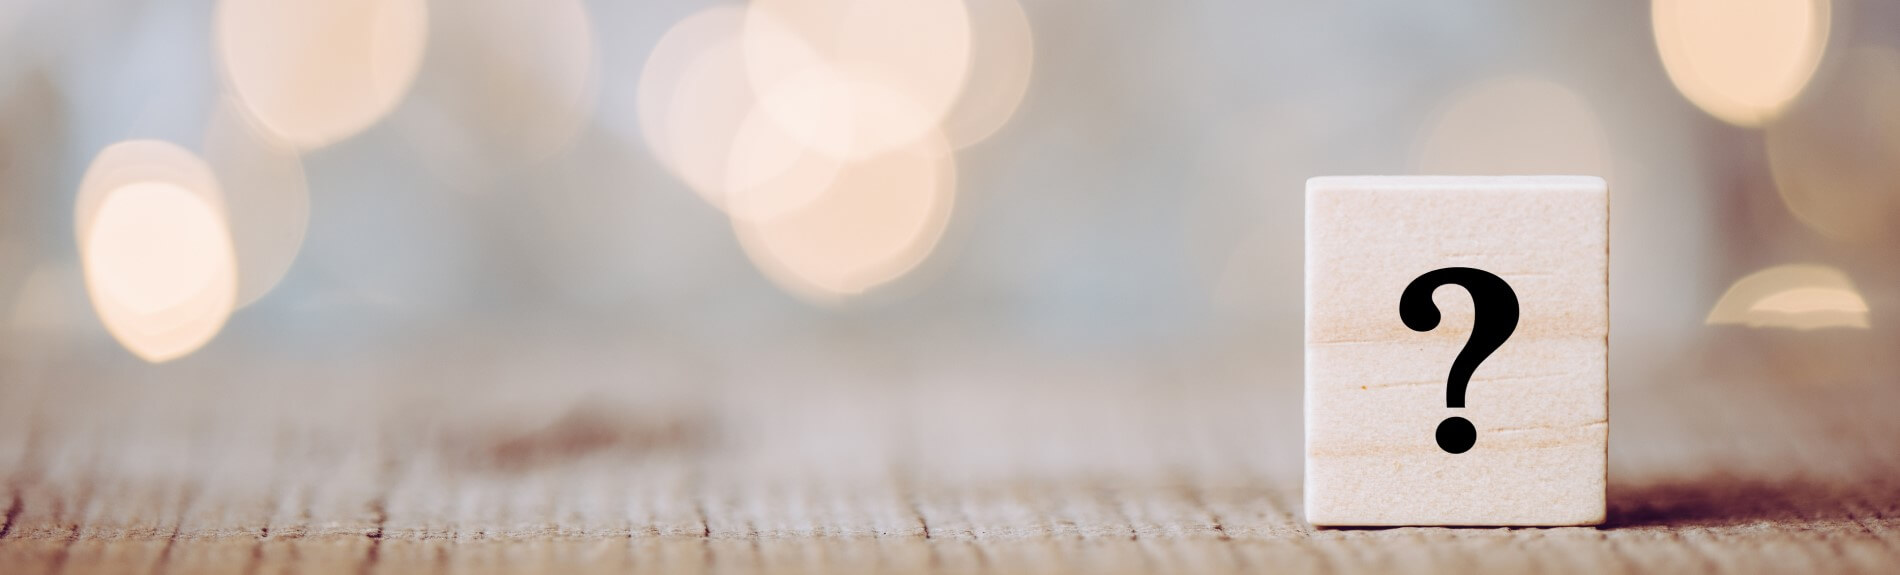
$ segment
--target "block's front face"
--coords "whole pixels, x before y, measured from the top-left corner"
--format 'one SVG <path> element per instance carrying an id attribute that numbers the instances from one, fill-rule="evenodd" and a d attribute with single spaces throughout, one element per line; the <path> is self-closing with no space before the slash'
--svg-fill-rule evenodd
<path id="1" fill-rule="evenodd" d="M 1311 179 L 1306 198 L 1306 513 L 1315 525 L 1578 525 L 1599 523 L 1604 519 L 1607 433 L 1607 194 L 1602 179 L 1588 177 L 1359 177 Z M 1459 285 L 1440 286 L 1432 296 L 1443 317 L 1435 330 L 1420 332 L 1408 328 L 1399 315 L 1401 294 L 1416 277 L 1447 266 L 1485 270 L 1507 281 L 1518 302 L 1519 318 L 1511 336 L 1478 366 L 1468 385 L 1463 409 L 1447 408 L 1447 375 L 1474 325 L 1472 298 Z M 1434 438 L 1439 422 L 1454 415 L 1469 420 L 1477 428 L 1475 445 L 1462 454 L 1447 453 Z"/>

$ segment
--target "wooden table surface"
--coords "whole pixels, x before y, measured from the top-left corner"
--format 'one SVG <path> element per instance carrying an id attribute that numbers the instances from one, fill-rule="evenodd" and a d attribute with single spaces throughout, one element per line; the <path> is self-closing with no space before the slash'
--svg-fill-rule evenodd
<path id="1" fill-rule="evenodd" d="M 774 351 L 740 362 L 656 352 L 628 342 L 525 350 L 475 346 L 432 352 L 395 351 L 378 360 L 193 358 L 164 366 L 12 356 L 0 385 L 1 573 L 798 572 L 1497 572 L 1900 572 L 1900 387 L 1888 382 L 1791 383 L 1746 376 L 1747 360 L 1725 377 L 1700 364 L 1644 381 L 1612 382 L 1610 522 L 1601 528 L 1316 530 L 1301 521 L 1299 358 L 1208 352 L 1133 358 L 1037 358 L 1031 353 L 939 353 L 927 350 Z M 1689 363 L 1732 364 L 1719 355 Z"/>

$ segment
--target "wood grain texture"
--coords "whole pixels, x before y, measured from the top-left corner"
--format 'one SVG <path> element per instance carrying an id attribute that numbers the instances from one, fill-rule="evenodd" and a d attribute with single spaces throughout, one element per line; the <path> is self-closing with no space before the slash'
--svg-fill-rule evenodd
<path id="1" fill-rule="evenodd" d="M 0 573 L 715 573 L 1584 572 L 1891 573 L 1900 565 L 1900 422 L 1893 385 L 1804 386 L 1694 378 L 1637 385 L 1615 392 L 1608 524 L 1600 528 L 1474 528 L 1316 529 L 1302 522 L 1298 375 L 1286 358 L 1135 358 L 1067 363 L 989 355 L 937 359 L 930 353 L 841 354 L 828 363 L 793 352 L 721 372 L 656 367 L 651 358 L 588 359 L 584 353 L 466 360 L 448 378 L 450 359 L 423 355 L 366 375 L 360 368 L 232 362 L 106 369 L 82 364 L 11 365 L 0 408 L 0 466 L 6 511 L 0 531 Z"/>

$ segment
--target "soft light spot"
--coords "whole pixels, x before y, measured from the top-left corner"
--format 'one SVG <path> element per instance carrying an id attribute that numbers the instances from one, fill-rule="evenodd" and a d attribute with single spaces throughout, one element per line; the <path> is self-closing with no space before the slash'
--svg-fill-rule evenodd
<path id="1" fill-rule="evenodd" d="M 728 159 L 725 190 L 723 194 L 726 212 L 735 220 L 756 221 L 772 218 L 808 204 L 828 192 L 845 163 L 804 144 L 780 127 L 762 105 L 752 109 L 735 138 Z M 777 93 L 765 97 L 768 102 L 777 98 Z"/>
<path id="2" fill-rule="evenodd" d="M 1670 79 L 1686 98 L 1705 111 L 1729 123 L 1744 126 L 1759 126 L 1782 110 L 1807 85 L 1823 55 L 1829 36 L 1831 12 L 1829 0 L 1655 0 L 1652 4 L 1652 25 L 1661 60 Z"/>
<path id="3" fill-rule="evenodd" d="M 935 248 L 947 224 L 955 200 L 955 167 L 948 142 L 939 134 L 907 147 L 844 166 L 824 193 L 807 204 L 775 216 L 754 221 L 733 218 L 733 226 L 748 256 L 774 283 L 810 301 L 834 303 L 899 278 L 922 262 Z"/>
<path id="4" fill-rule="evenodd" d="M 168 182 L 192 194 L 222 213 L 225 202 L 217 177 L 205 162 L 189 151 L 168 142 L 153 140 L 130 140 L 108 146 L 95 156 L 84 177 L 75 201 L 74 226 L 82 251 L 91 237 L 90 230 L 104 201 L 110 192 L 129 185 L 148 182 Z"/>
<path id="5" fill-rule="evenodd" d="M 1798 314 L 1833 311 L 1865 314 L 1869 309 L 1858 293 L 1848 289 L 1812 287 L 1802 287 L 1779 292 L 1759 300 L 1748 309 L 1752 311 L 1791 314 Z"/>
<path id="6" fill-rule="evenodd" d="M 420 67 L 428 36 L 428 9 L 424 0 L 221 0 L 215 15 L 216 50 L 232 92 L 269 132 L 289 143 L 304 149 L 324 146 L 357 134 L 387 115 L 405 96 Z"/>
<path id="7" fill-rule="evenodd" d="M 1537 78 L 1509 77 L 1484 81 L 1459 93 L 1431 120 L 1415 153 L 1415 170 L 1423 174 L 1484 174 L 1509 175 L 1568 174 L 1607 176 L 1610 167 L 1607 143 L 1600 122 L 1585 100 L 1566 87 Z"/>
<path id="8" fill-rule="evenodd" d="M 889 86 L 824 66 L 815 66 L 762 90 L 759 105 L 779 127 L 803 145 L 842 160 L 856 160 L 878 155 L 885 151 L 906 147 L 937 126 L 930 112 L 918 106 L 906 94 Z M 912 127 L 924 130 L 913 134 Z"/>
<path id="9" fill-rule="evenodd" d="M 1706 319 L 1709 325 L 1734 324 L 1758 328 L 1773 327 L 1806 330 L 1835 327 L 1864 329 L 1869 327 L 1868 316 L 1870 310 L 1865 300 L 1844 272 L 1829 266 L 1804 264 L 1778 266 L 1760 271 L 1738 280 L 1718 301 Z"/>
<path id="10" fill-rule="evenodd" d="M 236 256 L 222 210 L 206 197 L 217 197 L 218 190 L 193 190 L 182 187 L 192 182 L 162 177 L 123 184 L 104 191 L 81 239 L 81 257 L 88 293 L 94 308 L 108 332 L 132 353 L 150 362 L 163 362 L 192 353 L 214 337 L 234 309 L 237 286 Z M 180 166 L 182 172 L 209 171 L 193 156 L 196 166 Z M 93 170 L 109 168 L 95 161 Z"/>
<path id="11" fill-rule="evenodd" d="M 858 0 L 758 0 L 749 6 L 743 42 L 749 77 L 755 93 L 764 94 L 783 89 L 803 96 L 780 98 L 765 108 L 786 131 L 810 145 L 842 159 L 861 159 L 906 146 L 936 131 L 960 96 L 969 71 L 971 50 L 970 18 L 961 0 L 915 0 L 900 2 L 869 2 Z"/>
<path id="12" fill-rule="evenodd" d="M 648 56 L 638 86 L 637 105 L 642 134 L 650 150 L 660 162 L 712 205 L 723 208 L 728 155 L 755 101 L 748 82 L 740 38 L 746 15 L 738 6 L 717 6 L 696 13 L 678 22 L 663 34 Z"/>
<path id="13" fill-rule="evenodd" d="M 840 161 L 819 153 L 772 118 L 765 108 L 845 102 L 841 94 L 800 91 L 805 87 L 830 88 L 829 84 L 780 83 L 762 97 L 754 93 L 748 78 L 740 37 L 748 14 L 737 7 L 723 6 L 701 11 L 674 25 L 658 42 L 643 71 L 638 102 L 644 135 L 657 157 L 705 200 L 736 218 L 759 219 L 802 205 L 823 193 L 838 169 Z M 831 119 L 830 127 L 841 128 L 864 113 L 834 107 L 825 118 L 809 118 L 808 133 L 815 133 L 817 124 Z M 773 37 L 789 40 L 784 50 L 802 49 L 802 43 L 782 35 Z M 832 98 L 820 101 L 785 102 L 795 98 Z"/>
<path id="14" fill-rule="evenodd" d="M 86 253 L 89 282 L 100 292 L 138 314 L 155 314 L 181 305 L 211 287 L 221 268 L 234 268 L 227 257 L 220 257 L 219 246 L 229 247 L 228 235 L 224 235 L 216 210 L 192 194 L 170 183 L 149 182 L 130 185 L 111 192 L 96 217 Z"/>

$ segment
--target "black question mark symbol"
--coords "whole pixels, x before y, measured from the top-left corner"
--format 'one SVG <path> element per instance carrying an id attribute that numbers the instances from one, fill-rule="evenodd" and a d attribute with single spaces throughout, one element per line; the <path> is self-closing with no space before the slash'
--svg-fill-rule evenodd
<path id="1" fill-rule="evenodd" d="M 1428 332 L 1439 326 L 1441 315 L 1432 298 L 1433 291 L 1444 285 L 1454 284 L 1465 288 L 1471 297 L 1474 308 L 1474 324 L 1468 339 L 1449 371 L 1446 401 L 1447 408 L 1463 408 L 1469 380 L 1477 367 L 1512 335 L 1519 320 L 1519 307 L 1516 295 L 1508 283 L 1492 273 L 1473 268 L 1449 267 L 1431 271 L 1416 278 L 1405 288 L 1400 301 L 1400 315 L 1406 326 L 1415 331 Z M 1476 430 L 1471 422 L 1461 417 L 1449 417 L 1440 423 L 1436 431 L 1437 444 L 1445 451 L 1454 454 L 1465 453 L 1475 444 Z"/>

